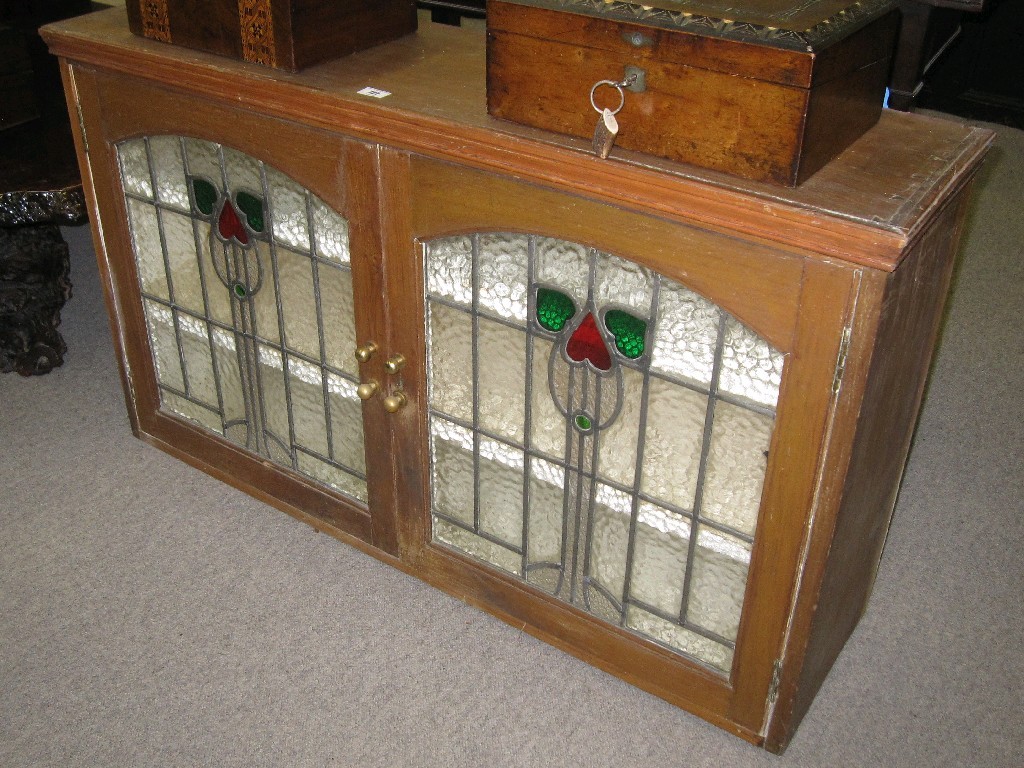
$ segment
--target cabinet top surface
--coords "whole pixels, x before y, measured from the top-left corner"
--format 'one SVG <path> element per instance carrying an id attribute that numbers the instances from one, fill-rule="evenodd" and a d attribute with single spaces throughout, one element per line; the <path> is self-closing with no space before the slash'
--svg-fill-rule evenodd
<path id="1" fill-rule="evenodd" d="M 421 17 L 419 32 L 370 50 L 292 74 L 140 38 L 130 34 L 124 10 L 117 7 L 46 27 L 43 32 L 53 52 L 70 60 L 149 80 L 205 97 L 226 100 L 239 107 L 332 130 L 382 144 L 509 175 L 665 215 L 788 244 L 886 271 L 895 269 L 913 238 L 950 196 L 973 176 L 992 140 L 993 132 L 949 120 L 885 111 L 879 123 L 822 170 L 795 189 L 781 188 L 618 149 L 604 162 L 593 155 L 588 142 L 491 118 L 486 111 L 485 35 L 482 27 L 458 28 L 432 23 Z M 366 88 L 377 89 L 377 96 L 359 93 Z"/>

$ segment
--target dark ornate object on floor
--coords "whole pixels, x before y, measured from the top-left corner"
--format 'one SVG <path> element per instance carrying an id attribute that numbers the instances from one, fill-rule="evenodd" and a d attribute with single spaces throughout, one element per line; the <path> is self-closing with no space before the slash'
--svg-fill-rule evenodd
<path id="1" fill-rule="evenodd" d="M 10 103 L 10 88 L 17 86 L 20 110 L 0 110 L 0 372 L 16 371 L 24 375 L 43 374 L 62 364 L 66 346 L 57 331 L 62 306 L 71 295 L 68 252 L 57 225 L 83 224 L 88 217 L 56 58 L 49 55 L 36 30 L 41 24 L 86 12 L 92 7 L 88 0 L 63 0 L 56 2 L 0 3 L 0 29 L 9 45 L 0 46 L 0 73 L 13 72 L 17 75 L 0 80 L 0 99 Z"/>
<path id="2" fill-rule="evenodd" d="M 60 321 L 60 310 L 71 295 L 69 251 L 56 225 L 49 224 L 0 229 L 0 372 L 16 371 L 23 375 L 43 374 L 62 364 L 66 345 L 56 329 Z"/>

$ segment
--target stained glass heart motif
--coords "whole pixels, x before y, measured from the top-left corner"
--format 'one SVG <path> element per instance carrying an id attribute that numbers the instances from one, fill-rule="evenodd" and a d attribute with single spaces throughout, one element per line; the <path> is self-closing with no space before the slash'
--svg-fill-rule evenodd
<path id="1" fill-rule="evenodd" d="M 612 364 L 610 354 L 592 313 L 588 313 L 583 321 L 570 337 L 566 345 L 566 352 L 570 359 L 580 363 L 588 361 L 596 368 L 601 371 L 609 371 Z"/>

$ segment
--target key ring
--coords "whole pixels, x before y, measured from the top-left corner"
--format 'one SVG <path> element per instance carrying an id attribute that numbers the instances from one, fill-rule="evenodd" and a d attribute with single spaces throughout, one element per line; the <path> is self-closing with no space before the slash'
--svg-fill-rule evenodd
<path id="1" fill-rule="evenodd" d="M 595 111 L 600 114 L 604 111 L 597 107 L 594 97 L 598 88 L 603 85 L 613 87 L 618 91 L 620 98 L 620 103 L 615 110 L 609 110 L 613 116 L 617 114 L 622 110 L 625 103 L 625 95 L 623 89 L 633 84 L 636 80 L 637 76 L 634 74 L 621 81 L 602 80 L 597 82 L 592 88 L 590 92 L 590 102 Z"/>

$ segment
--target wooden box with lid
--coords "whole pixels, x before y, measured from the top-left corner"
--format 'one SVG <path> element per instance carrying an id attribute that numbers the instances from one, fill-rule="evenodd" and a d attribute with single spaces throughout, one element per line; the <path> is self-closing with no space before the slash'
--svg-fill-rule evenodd
<path id="1" fill-rule="evenodd" d="M 749 181 L 624 150 L 600 161 L 583 141 L 491 118 L 486 112 L 483 33 L 425 23 L 416 34 L 292 76 L 131 36 L 122 12 L 109 11 L 44 31 L 63 65 L 131 421 L 139 437 L 341 539 L 760 746 L 783 750 L 865 607 L 916 420 L 974 175 L 992 137 L 988 131 L 912 115 L 887 114 L 853 146 L 795 190 Z"/>
<path id="2" fill-rule="evenodd" d="M 891 0 L 813 0 L 797 5 L 781 0 L 750 0 L 733 4 L 678 0 L 648 0 L 643 3 L 618 0 L 491 0 L 488 4 L 488 109 L 494 116 L 579 137 L 592 136 L 600 109 L 618 110 L 618 146 L 758 180 L 793 186 L 808 178 L 873 125 L 881 112 L 898 21 Z M 628 83 L 617 95 L 613 88 L 594 87 L 599 83 Z"/>
<path id="3" fill-rule="evenodd" d="M 292 71 L 367 48 L 415 31 L 417 18 L 414 0 L 125 0 L 131 28 L 135 34 L 155 40 L 211 52 L 259 64 Z"/>

